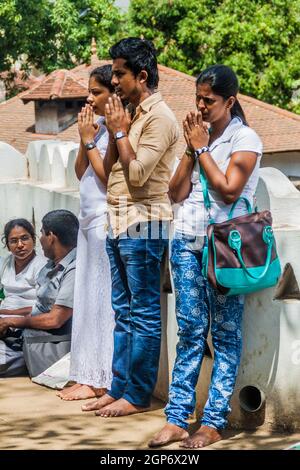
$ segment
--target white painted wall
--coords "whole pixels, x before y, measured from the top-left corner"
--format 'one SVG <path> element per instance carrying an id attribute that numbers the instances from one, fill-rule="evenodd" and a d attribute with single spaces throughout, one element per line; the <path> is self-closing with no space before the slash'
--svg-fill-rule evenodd
<path id="1" fill-rule="evenodd" d="M 4 142 L 0 142 L 0 179 L 2 180 L 14 178 L 15 179 L 23 178 L 27 177 L 27 162 L 23 155 L 18 151 L 14 148 L 8 144 Z"/>

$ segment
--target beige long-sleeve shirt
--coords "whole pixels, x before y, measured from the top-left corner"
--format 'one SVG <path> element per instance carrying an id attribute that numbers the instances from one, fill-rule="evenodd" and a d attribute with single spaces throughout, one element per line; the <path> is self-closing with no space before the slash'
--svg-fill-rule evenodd
<path id="1" fill-rule="evenodd" d="M 179 134 L 177 122 L 173 113 L 163 100 L 160 93 L 156 92 L 142 102 L 137 108 L 128 135 L 129 140 L 137 158 L 131 161 L 128 170 L 124 170 L 119 160 L 114 164 L 108 181 L 107 194 L 109 218 L 109 222 L 115 237 L 126 231 L 128 227 L 136 223 L 154 220 L 172 220 L 172 212 L 168 192 L 169 183 L 175 160 L 175 152 Z"/>

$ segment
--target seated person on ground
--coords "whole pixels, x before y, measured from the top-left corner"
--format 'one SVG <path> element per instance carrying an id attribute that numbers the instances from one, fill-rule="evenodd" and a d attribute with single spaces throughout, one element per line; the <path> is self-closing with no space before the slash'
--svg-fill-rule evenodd
<path id="1" fill-rule="evenodd" d="M 9 221 L 5 226 L 2 240 L 10 254 L 0 258 L 0 286 L 1 292 L 0 317 L 5 317 L 13 315 L 24 316 L 30 313 L 35 302 L 36 298 L 36 289 L 37 275 L 46 262 L 46 257 L 36 254 L 35 249 L 36 236 L 34 228 L 30 222 L 25 219 L 20 218 Z"/>
<path id="2" fill-rule="evenodd" d="M 54 331 L 66 334 L 71 332 L 71 318 L 73 311 L 73 305 L 75 270 L 77 234 L 79 225 L 76 216 L 67 210 L 54 210 L 45 215 L 42 221 L 40 241 L 45 255 L 49 260 L 39 273 L 37 280 L 37 299 L 30 314 L 23 317 L 0 318 L 0 365 L 0 377 L 26 375 L 27 371 L 22 349 L 22 343 L 18 337 L 15 344 L 11 341 L 12 332 L 16 329 L 23 329 L 23 335 L 27 335 L 25 331 L 32 330 Z M 5 339 L 9 337 L 9 342 Z"/>

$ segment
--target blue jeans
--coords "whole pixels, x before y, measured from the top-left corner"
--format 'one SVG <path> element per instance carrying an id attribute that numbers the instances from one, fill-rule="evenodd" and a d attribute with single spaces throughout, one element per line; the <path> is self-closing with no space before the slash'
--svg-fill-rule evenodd
<path id="1" fill-rule="evenodd" d="M 169 240 L 162 239 L 162 231 L 160 226 L 158 239 L 149 239 L 144 230 L 149 224 L 141 224 L 143 228 L 135 238 L 122 234 L 116 238 L 107 237 L 107 252 L 110 260 L 112 284 L 112 306 L 115 313 L 116 324 L 114 334 L 113 379 L 109 395 L 116 399 L 123 398 L 137 406 L 146 407 L 150 405 L 151 396 L 156 383 L 159 362 L 161 334 L 160 301 L 160 265 Z"/>
<path id="2" fill-rule="evenodd" d="M 186 421 L 189 415 L 193 413 L 195 407 L 196 397 L 195 389 L 197 382 L 204 353 L 211 317 L 211 332 L 214 351 L 214 361 L 208 397 L 203 413 L 202 424 L 219 429 L 225 428 L 227 422 L 226 418 L 230 408 L 230 401 L 234 388 L 240 360 L 242 345 L 241 325 L 244 302 L 244 296 L 237 296 L 225 297 L 213 289 L 201 273 L 203 248 L 193 246 L 194 237 L 174 238 L 172 245 L 171 263 L 175 289 L 179 341 L 177 345 L 177 354 L 169 394 L 169 402 L 165 410 L 168 422 L 175 424 L 185 429 L 188 425 Z"/>

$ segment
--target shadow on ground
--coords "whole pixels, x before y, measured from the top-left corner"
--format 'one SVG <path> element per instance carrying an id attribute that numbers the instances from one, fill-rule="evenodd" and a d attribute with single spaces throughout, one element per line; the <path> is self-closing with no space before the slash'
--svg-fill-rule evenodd
<path id="1" fill-rule="evenodd" d="M 103 418 L 97 417 L 92 413 L 83 413 L 80 406 L 85 402 L 66 402 L 56 397 L 55 391 L 31 383 L 28 378 L 0 379 L 0 448 L 4 450 L 55 449 L 59 450 L 72 449 L 108 449 L 147 449 L 147 443 L 154 434 L 161 429 L 165 422 L 163 410 L 164 404 L 158 401 L 154 401 L 151 411 L 136 415 L 118 418 Z M 209 447 L 209 449 L 284 449 L 300 440 L 300 434 L 272 434 L 262 430 L 251 432 L 229 431 L 225 431 L 223 440 Z M 179 449 L 178 442 L 165 447 L 167 449 Z M 189 427 L 192 431 L 196 430 L 197 425 L 193 424 Z"/>

